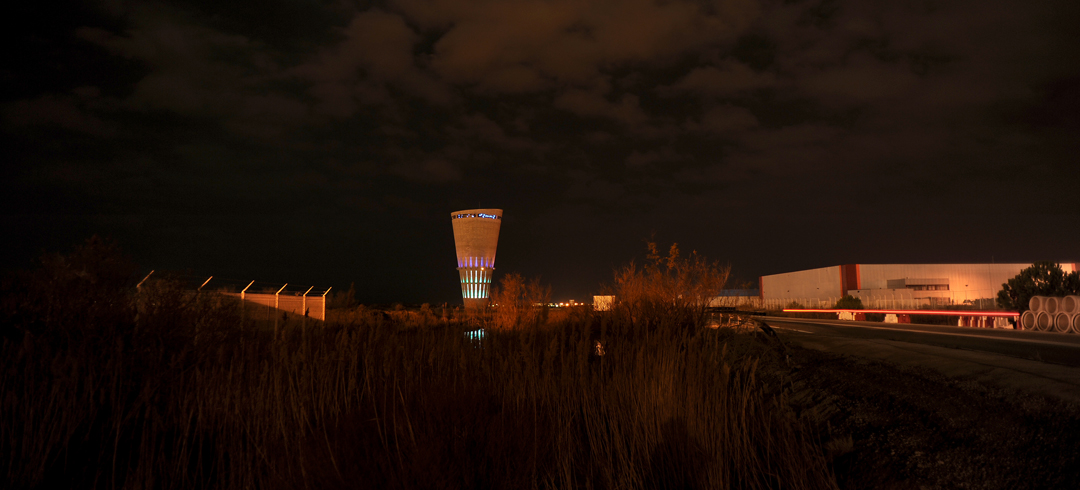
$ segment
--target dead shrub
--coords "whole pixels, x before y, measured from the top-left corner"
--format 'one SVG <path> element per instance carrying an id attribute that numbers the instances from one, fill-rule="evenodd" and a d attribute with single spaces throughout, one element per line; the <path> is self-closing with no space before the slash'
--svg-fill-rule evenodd
<path id="1" fill-rule="evenodd" d="M 710 261 L 693 251 L 689 256 L 681 257 L 677 244 L 673 243 L 665 256 L 659 254 L 656 242 L 650 240 L 647 244 L 648 254 L 645 264 L 640 267 L 633 261 L 615 271 L 614 284 L 605 288 L 605 294 L 614 295 L 617 299 L 611 313 L 618 318 L 617 322 L 637 330 L 652 331 L 669 327 L 686 328 L 697 328 L 706 324 L 709 304 L 727 282 L 730 274 L 730 266 L 722 265 L 715 261 Z"/>
<path id="2" fill-rule="evenodd" d="M 492 291 L 492 323 L 495 330 L 509 330 L 525 328 L 535 328 L 547 322 L 548 314 L 548 305 L 550 301 L 550 287 L 542 285 L 537 277 L 528 282 L 519 274 L 512 273 L 504 276 L 497 287 Z"/>

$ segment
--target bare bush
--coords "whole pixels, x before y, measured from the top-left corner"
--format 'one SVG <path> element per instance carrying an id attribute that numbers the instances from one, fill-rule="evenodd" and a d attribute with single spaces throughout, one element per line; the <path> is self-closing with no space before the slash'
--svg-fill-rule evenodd
<path id="1" fill-rule="evenodd" d="M 538 278 L 528 281 L 518 274 L 511 273 L 503 276 L 498 287 L 494 288 L 492 294 L 493 312 L 492 316 L 494 329 L 502 330 L 528 328 L 535 328 L 545 323 L 548 315 L 548 305 L 550 301 L 550 287 L 542 285 Z"/>
<path id="2" fill-rule="evenodd" d="M 647 243 L 648 254 L 646 264 L 640 267 L 634 261 L 616 270 L 613 285 L 606 288 L 606 294 L 615 294 L 616 304 L 612 311 L 624 323 L 634 328 L 643 328 L 648 331 L 670 327 L 700 327 L 706 324 L 708 306 L 726 283 L 730 274 L 730 267 L 706 259 L 695 251 L 685 257 L 681 256 L 677 244 L 673 243 L 665 256 L 659 254 L 656 242 L 651 241 Z"/>

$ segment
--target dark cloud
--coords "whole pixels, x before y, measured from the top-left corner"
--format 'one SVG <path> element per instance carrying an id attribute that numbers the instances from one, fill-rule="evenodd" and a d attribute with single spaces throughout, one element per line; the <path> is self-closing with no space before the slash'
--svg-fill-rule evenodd
<path id="1" fill-rule="evenodd" d="M 406 179 L 418 182 L 431 183 L 445 183 L 457 181 L 461 179 L 461 171 L 453 164 L 444 160 L 436 159 L 431 159 L 421 162 L 398 163 L 391 167 L 391 172 Z"/>
<path id="2" fill-rule="evenodd" d="M 413 53 L 420 38 L 405 22 L 402 16 L 378 10 L 357 13 L 342 33 L 344 40 L 331 48 L 323 50 L 314 60 L 295 68 L 294 74 L 311 84 L 310 92 L 319 102 L 318 111 L 337 117 L 354 116 L 359 104 L 394 104 L 394 94 L 390 91 L 395 88 L 409 95 L 420 97 L 428 102 L 443 106 L 451 103 L 454 97 L 449 87 L 418 67 Z"/>
<path id="3" fill-rule="evenodd" d="M 394 4 L 424 28 L 445 28 L 445 32 L 434 45 L 431 66 L 445 79 L 453 83 L 465 84 L 482 93 L 530 92 L 572 86 L 602 91 L 611 83 L 605 68 L 627 64 L 665 64 L 670 58 L 734 37 L 751 22 L 759 10 L 754 1 L 735 0 L 716 2 L 654 2 L 647 0 L 579 2 L 567 1 L 545 2 L 461 2 L 450 0 L 425 1 L 403 0 Z"/>
<path id="4" fill-rule="evenodd" d="M 699 120 L 690 120 L 685 125 L 685 129 L 689 131 L 703 131 L 724 134 L 753 128 L 759 125 L 758 120 L 750 110 L 744 107 L 728 105 L 717 105 L 704 110 Z"/>
<path id="5" fill-rule="evenodd" d="M 8 125 L 16 127 L 35 126 L 54 126 L 66 130 L 105 138 L 116 135 L 119 131 L 118 126 L 97 116 L 88 110 L 88 106 L 98 105 L 99 91 L 95 86 L 72 90 L 73 94 L 46 94 L 34 99 L 15 100 L 4 108 L 4 120 Z"/>
<path id="6" fill-rule="evenodd" d="M 1076 2 L 803 0 L 471 2 L 456 0 L 206 2 L 194 1 L 69 2 L 61 10 L 24 2 L 4 26 L 8 46 L 23 46 L 0 71 L 2 140 L 8 152 L 1 188 L 4 225 L 23 240 L 9 243 L 9 257 L 20 257 L 97 232 L 117 236 L 142 262 L 267 279 L 345 284 L 355 280 L 366 301 L 453 301 L 456 293 L 448 212 L 486 205 L 506 209 L 499 269 L 543 276 L 560 296 L 584 296 L 609 277 L 610 267 L 633 256 L 650 233 L 731 262 L 743 277 L 851 261 L 1075 260 L 1080 230 L 1046 223 L 1080 222 L 1080 172 L 1074 171 L 1080 103 L 1080 45 L 1072 31 L 1080 17 Z"/>
<path id="7" fill-rule="evenodd" d="M 689 157 L 680 153 L 669 145 L 655 150 L 641 152 L 637 150 L 632 151 L 626 159 L 626 166 L 634 168 L 641 168 L 660 165 L 667 163 L 679 162 L 685 160 Z"/>
<path id="8" fill-rule="evenodd" d="M 717 66 L 708 65 L 693 69 L 677 82 L 669 86 L 665 86 L 658 89 L 661 93 L 669 93 L 686 92 L 709 98 L 720 98 L 736 96 L 748 91 L 773 87 L 778 84 L 774 73 L 755 71 L 745 64 L 737 61 L 729 60 Z"/>

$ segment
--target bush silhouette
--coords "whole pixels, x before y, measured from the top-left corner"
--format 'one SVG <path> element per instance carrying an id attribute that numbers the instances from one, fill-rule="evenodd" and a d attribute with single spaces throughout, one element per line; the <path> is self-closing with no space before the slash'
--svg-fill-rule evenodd
<path id="1" fill-rule="evenodd" d="M 853 297 L 852 295 L 845 295 L 834 304 L 834 309 L 865 309 L 860 298 Z"/>

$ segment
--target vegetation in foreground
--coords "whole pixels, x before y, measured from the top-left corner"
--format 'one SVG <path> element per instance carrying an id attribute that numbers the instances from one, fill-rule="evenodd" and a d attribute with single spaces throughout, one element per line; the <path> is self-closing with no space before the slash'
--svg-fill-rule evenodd
<path id="1" fill-rule="evenodd" d="M 7 281 L 2 300 L 0 363 L 0 480 L 9 488 L 827 488 L 835 485 L 828 463 L 805 424 L 794 417 L 781 397 L 766 394 L 757 359 L 730 329 L 707 329 L 700 305 L 693 300 L 695 288 L 719 279 L 726 271 L 695 257 L 680 260 L 677 249 L 641 268 L 630 266 L 618 273 L 613 288 L 627 301 L 609 313 L 573 312 L 551 316 L 520 303 L 487 317 L 468 316 L 459 311 L 391 312 L 354 311 L 324 325 L 291 318 L 278 325 L 251 320 L 236 302 L 215 294 L 186 292 L 167 281 L 148 282 L 136 291 L 125 263 L 110 246 L 93 240 L 70 255 L 45 257 L 40 269 Z M 507 290 L 526 298 L 544 290 L 509 283 Z M 481 341 L 464 334 L 479 325 L 489 327 Z M 604 356 L 595 356 L 597 339 L 603 341 Z"/>

